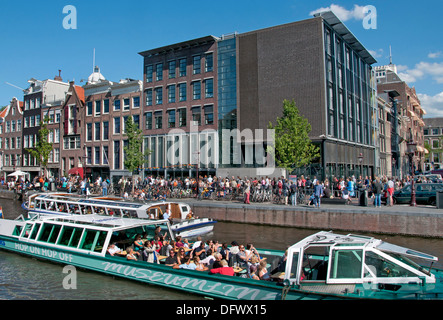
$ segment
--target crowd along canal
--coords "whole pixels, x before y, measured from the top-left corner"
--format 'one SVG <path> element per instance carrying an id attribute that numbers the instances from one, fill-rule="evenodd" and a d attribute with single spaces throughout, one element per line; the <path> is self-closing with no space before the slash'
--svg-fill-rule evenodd
<path id="1" fill-rule="evenodd" d="M 84 270 L 77 270 L 77 289 L 66 290 L 63 286 L 63 281 L 67 274 L 63 272 L 63 266 L 30 258 L 9 252 L 0 251 L 0 299 L 13 300 L 134 300 L 142 299 L 147 300 L 195 300 L 203 298 L 176 291 L 116 278 Z M 219 222 L 212 233 L 205 236 L 204 240 L 212 239 L 217 241 L 230 243 L 234 240 L 244 244 L 251 242 L 256 248 L 284 249 L 318 230 L 313 230 Z M 386 241 L 437 256 L 439 260 L 435 266 L 443 269 L 443 239 L 413 237 L 382 235 L 371 235 Z M 9 219 L 17 217 L 24 212 L 19 202 L 10 200 L 0 199 L 0 204 L 3 208 L 4 215 Z M 197 211 L 196 215 L 203 215 Z"/>

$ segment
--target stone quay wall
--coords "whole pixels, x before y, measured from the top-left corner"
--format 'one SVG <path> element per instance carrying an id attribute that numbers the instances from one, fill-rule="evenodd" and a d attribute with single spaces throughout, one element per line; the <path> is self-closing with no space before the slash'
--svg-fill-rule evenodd
<path id="1" fill-rule="evenodd" d="M 338 231 L 377 233 L 382 234 L 392 234 L 439 238 L 443 238 L 443 211 L 435 208 L 398 206 L 376 209 L 371 207 L 347 206 L 332 205 L 319 208 L 300 206 L 293 207 L 280 205 L 253 204 L 249 205 L 232 203 L 224 203 L 200 201 L 191 201 L 190 205 L 197 216 L 211 218 L 217 221 L 288 227 Z"/>

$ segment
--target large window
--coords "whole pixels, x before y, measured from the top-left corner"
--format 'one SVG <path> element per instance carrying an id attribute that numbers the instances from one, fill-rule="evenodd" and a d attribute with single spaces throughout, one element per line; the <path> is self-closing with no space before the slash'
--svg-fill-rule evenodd
<path id="1" fill-rule="evenodd" d="M 193 93 L 193 98 L 194 100 L 198 100 L 201 99 L 201 82 L 199 81 L 194 81 L 193 83 L 192 81 Z"/>
<path id="2" fill-rule="evenodd" d="M 163 65 L 164 64 L 160 63 L 156 65 L 156 80 L 159 81 L 163 80 Z"/>
<path id="3" fill-rule="evenodd" d="M 168 65 L 168 69 L 169 79 L 175 78 L 176 76 L 176 62 L 174 59 L 173 61 L 169 61 Z"/>
<path id="4" fill-rule="evenodd" d="M 199 55 L 193 57 L 193 74 L 200 74 L 201 72 L 201 56 Z"/>
<path id="5" fill-rule="evenodd" d="M 187 72 L 186 73 L 187 63 L 186 58 L 184 58 L 179 60 L 179 76 L 182 77 L 186 76 Z"/>
<path id="6" fill-rule="evenodd" d="M 181 83 L 177 86 L 179 86 L 179 101 L 181 102 L 186 101 L 187 97 L 186 90 L 186 83 Z"/>
<path id="7" fill-rule="evenodd" d="M 146 82 L 152 82 L 153 80 L 153 67 L 152 65 L 148 65 L 147 67 L 146 65 Z"/>

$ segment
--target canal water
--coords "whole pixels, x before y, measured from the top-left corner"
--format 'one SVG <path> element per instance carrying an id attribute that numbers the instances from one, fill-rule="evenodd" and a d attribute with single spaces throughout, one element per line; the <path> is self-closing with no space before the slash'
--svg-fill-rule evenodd
<path id="1" fill-rule="evenodd" d="M 67 274 L 63 272 L 63 266 L 0 250 L 0 299 L 13 300 L 143 300 L 199 300 L 203 298 L 180 292 L 112 277 L 89 271 L 77 270 L 77 288 L 70 290 L 63 289 L 63 280 Z M 204 236 L 204 240 L 211 239 L 229 243 L 234 240 L 244 244 L 251 242 L 256 248 L 284 249 L 318 230 L 313 230 L 218 222 L 212 233 Z M 376 237 L 391 243 L 438 256 L 440 261 L 434 265 L 443 269 L 443 239 L 382 235 L 373 235 Z M 15 201 L 0 199 L 0 203 L 6 218 L 12 219 L 17 217 L 24 212 L 19 202 Z"/>

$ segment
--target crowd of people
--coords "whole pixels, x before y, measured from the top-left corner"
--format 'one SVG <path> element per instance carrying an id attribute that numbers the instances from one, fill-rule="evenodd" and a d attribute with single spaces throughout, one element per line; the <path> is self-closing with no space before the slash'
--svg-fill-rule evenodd
<path id="1" fill-rule="evenodd" d="M 261 256 L 251 242 L 245 245 L 233 241 L 228 247 L 228 243 L 220 243 L 215 240 L 211 240 L 203 241 L 201 237 L 197 237 L 196 242 L 189 242 L 188 239 L 177 236 L 175 240 L 166 240 L 165 235 L 161 234 L 161 230 L 159 226 L 152 240 L 147 240 L 147 235 L 136 235 L 134 239 L 129 240 L 120 238 L 111 243 L 107 252 L 113 256 L 122 256 L 129 260 L 143 261 L 160 264 L 161 263 L 174 269 L 183 269 L 200 271 L 204 271 L 214 274 L 220 274 L 232 276 L 236 274 L 241 277 L 269 281 L 271 280 L 270 265 L 266 262 L 267 258 Z M 286 260 L 286 254 L 281 259 L 275 271 L 284 271 Z M 120 243 L 122 248 L 117 247 Z"/>
<path id="2" fill-rule="evenodd" d="M 31 189 L 45 191 L 63 190 L 72 193 L 79 193 L 87 196 L 100 194 L 105 196 L 111 193 L 131 200 L 150 201 L 148 200 L 160 201 L 179 195 L 183 197 L 196 197 L 206 193 L 215 194 L 222 199 L 227 198 L 231 195 L 235 195 L 245 203 L 250 205 L 252 195 L 265 192 L 280 199 L 282 204 L 295 206 L 299 203 L 320 207 L 322 198 L 341 198 L 350 203 L 359 196 L 359 191 L 368 190 L 369 197 L 373 199 L 375 207 L 381 207 L 381 197 L 387 198 L 387 205 L 393 206 L 392 196 L 394 191 L 410 184 L 412 177 L 408 176 L 402 179 L 398 179 L 385 176 L 376 178 L 372 180 L 368 177 L 358 177 L 352 176 L 320 180 L 315 177 L 293 176 L 289 179 L 282 177 L 233 177 L 202 176 L 197 179 L 189 177 L 183 178 L 169 178 L 148 176 L 143 179 L 139 177 L 132 181 L 132 177 L 121 177 L 116 184 L 112 184 L 109 178 L 98 176 L 93 182 L 90 177 L 82 179 L 78 174 L 73 176 L 57 178 L 38 176 L 30 181 L 22 177 L 14 178 L 10 176 L 7 180 L 1 179 L 1 184 L 11 190 L 22 190 Z M 426 182 L 426 178 L 420 177 L 416 180 L 417 183 Z M 272 197 L 268 197 L 267 201 L 272 201 Z"/>

